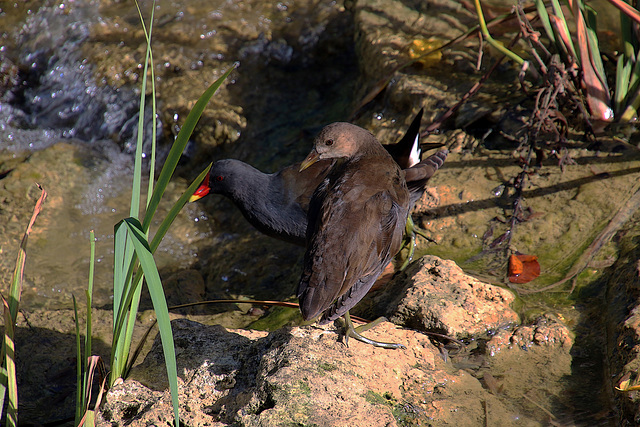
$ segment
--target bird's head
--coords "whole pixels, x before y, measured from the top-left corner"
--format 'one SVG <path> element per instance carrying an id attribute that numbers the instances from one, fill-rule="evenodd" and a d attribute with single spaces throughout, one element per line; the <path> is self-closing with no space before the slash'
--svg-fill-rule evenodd
<path id="1" fill-rule="evenodd" d="M 381 145 L 371 133 L 364 129 L 352 124 L 343 122 L 336 122 L 324 127 L 314 141 L 314 148 L 301 164 L 300 172 L 319 160 L 341 158 L 352 158 L 361 150 L 370 146 Z"/>
<path id="2" fill-rule="evenodd" d="M 212 166 L 208 174 L 200 185 L 189 199 L 190 203 L 196 201 L 211 193 L 216 194 L 227 194 L 233 191 L 241 180 L 241 175 L 247 169 L 254 169 L 249 166 L 237 160 L 230 159 L 226 159 L 215 162 Z"/>

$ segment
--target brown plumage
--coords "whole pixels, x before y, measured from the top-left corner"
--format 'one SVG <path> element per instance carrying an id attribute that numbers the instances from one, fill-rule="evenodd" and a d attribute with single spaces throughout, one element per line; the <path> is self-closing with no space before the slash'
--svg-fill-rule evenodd
<path id="1" fill-rule="evenodd" d="M 298 296 L 303 317 L 306 321 L 322 314 L 320 323 L 327 323 L 344 314 L 362 299 L 386 266 L 400 249 L 409 207 L 409 193 L 401 170 L 391 157 L 371 133 L 357 126 L 347 123 L 334 123 L 325 127 L 314 141 L 314 148 L 302 165 L 302 169 L 320 160 L 336 159 L 327 176 L 316 190 L 311 200 L 308 213 L 307 244 L 302 275 L 298 288 Z"/>

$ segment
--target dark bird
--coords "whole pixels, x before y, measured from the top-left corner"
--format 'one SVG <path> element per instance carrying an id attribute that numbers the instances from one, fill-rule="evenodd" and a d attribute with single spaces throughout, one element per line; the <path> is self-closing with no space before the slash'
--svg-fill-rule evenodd
<path id="1" fill-rule="evenodd" d="M 301 173 L 299 172 L 300 162 L 274 173 L 266 174 L 246 163 L 233 159 L 224 159 L 214 163 L 205 179 L 189 201 L 195 201 L 210 193 L 223 195 L 231 199 L 240 210 L 249 223 L 264 234 L 301 246 L 305 246 L 308 207 L 312 194 L 324 179 L 332 163 L 330 160 L 319 162 Z"/>
<path id="2" fill-rule="evenodd" d="M 314 191 L 327 175 L 333 160 L 323 160 L 300 172 L 300 163 L 289 166 L 273 174 L 266 174 L 239 160 L 227 159 L 215 162 L 207 176 L 189 201 L 195 201 L 210 193 L 223 195 L 231 199 L 250 223 L 262 233 L 304 247 L 306 238 L 308 205 Z M 420 162 L 420 148 L 418 142 L 421 110 L 411 124 L 407 132 L 398 143 L 385 145 L 386 149 L 398 157 L 397 161 L 401 167 L 406 168 L 404 172 L 411 192 L 411 206 L 421 197 L 425 190 L 427 181 L 443 164 L 448 151 L 441 151 Z"/>
<path id="3" fill-rule="evenodd" d="M 307 244 L 303 269 L 297 292 L 303 318 L 308 321 L 320 315 L 319 324 L 327 323 L 345 314 L 348 330 L 346 335 L 376 345 L 393 348 L 402 347 L 398 344 L 380 343 L 366 339 L 355 332 L 347 312 L 363 298 L 387 265 L 400 249 L 409 210 L 410 196 L 402 171 L 390 155 L 371 133 L 355 125 L 347 123 L 334 123 L 325 127 L 314 141 L 314 148 L 301 165 L 301 171 L 322 160 L 333 160 L 327 176 L 313 194 L 308 213 Z"/>

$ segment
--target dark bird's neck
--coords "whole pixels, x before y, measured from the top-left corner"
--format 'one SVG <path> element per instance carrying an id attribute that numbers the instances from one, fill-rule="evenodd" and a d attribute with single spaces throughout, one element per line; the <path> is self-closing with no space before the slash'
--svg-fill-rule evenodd
<path id="1" fill-rule="evenodd" d="M 301 210 L 300 206 L 293 202 L 291 193 L 285 188 L 285 184 L 279 175 L 281 172 L 270 174 L 265 174 L 247 164 L 241 175 L 237 176 L 233 187 L 227 190 L 226 194 L 240 210 L 245 218 L 257 229 L 264 234 L 303 246 L 307 220 L 305 211 Z"/>

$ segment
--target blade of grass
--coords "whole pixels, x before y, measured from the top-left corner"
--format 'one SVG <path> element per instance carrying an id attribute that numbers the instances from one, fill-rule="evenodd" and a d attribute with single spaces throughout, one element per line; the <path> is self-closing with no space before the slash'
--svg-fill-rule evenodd
<path id="1" fill-rule="evenodd" d="M 151 48 L 151 33 L 153 25 L 153 19 L 155 8 L 155 0 L 152 7 L 152 12 L 148 33 L 146 27 L 141 10 L 140 10 L 138 1 L 136 0 L 135 3 L 141 22 L 147 44 L 147 49 L 145 62 L 145 66 L 150 65 L 150 71 L 152 84 L 151 85 L 152 97 L 151 95 L 152 107 L 152 131 L 150 165 L 148 186 L 147 199 L 147 206 L 153 192 L 153 188 L 155 169 L 157 132 L 156 119 L 157 108 L 156 101 L 155 78 L 153 63 L 153 52 Z M 142 86 L 145 93 L 146 84 L 146 80 L 143 79 Z M 139 121 L 138 129 L 142 129 L 143 122 Z M 146 68 L 145 70 L 145 79 L 146 77 Z M 142 134 L 142 132 L 138 132 L 138 134 Z M 137 143 L 141 143 L 139 139 Z"/>
<path id="2" fill-rule="evenodd" d="M 126 274 L 124 268 L 127 234 L 126 228 L 120 228 L 115 225 L 114 230 L 114 317 L 111 362 L 111 366 L 112 374 L 110 380 L 110 386 L 120 377 L 126 363 L 127 354 L 127 346 L 124 337 L 126 333 L 123 329 L 123 325 L 128 316 L 129 310 L 133 296 L 128 296 L 131 291 L 130 286 L 127 286 Z"/>
<path id="3" fill-rule="evenodd" d="M 619 120 L 623 123 L 631 122 L 638 117 L 638 111 L 640 108 L 640 60 L 638 60 L 638 52 L 636 55 L 635 64 L 632 70 L 627 90 L 626 107 Z"/>
<path id="4" fill-rule="evenodd" d="M 86 299 L 86 319 L 85 342 L 84 351 L 85 361 L 92 353 L 92 300 L 95 266 L 95 235 L 94 230 L 90 230 L 90 259 L 89 270 L 88 287 L 85 293 Z M 91 389 L 91 382 L 88 377 L 87 369 L 85 369 L 85 375 L 84 379 L 86 385 L 88 383 L 89 393 Z"/>
<path id="5" fill-rule="evenodd" d="M 180 157 L 197 123 L 210 99 L 239 63 L 235 63 L 233 67 L 227 70 L 224 74 L 208 87 L 206 91 L 202 94 L 186 118 L 185 122 L 177 136 L 160 173 L 151 200 L 148 205 L 143 224 L 143 230 L 147 231 L 164 192 L 176 167 Z M 123 302 L 122 298 L 125 294 L 123 287 L 116 287 L 116 283 L 121 284 L 128 283 L 133 274 L 136 261 L 132 258 L 125 277 L 123 269 L 114 270 L 114 309 L 118 313 L 114 318 L 114 346 L 121 334 L 126 312 L 134 296 L 131 292 Z M 186 203 L 208 171 L 208 168 L 191 185 L 187 191 L 173 207 L 156 232 L 151 244 L 152 251 L 155 252 L 166 232 L 180 210 Z M 128 353 L 128 346 L 118 346 L 118 351 L 112 352 L 112 370 L 116 373 L 114 365 L 118 367 L 119 372 L 123 372 L 126 361 L 124 355 Z M 114 251 L 117 256 L 123 252 L 125 236 L 120 234 L 127 232 L 123 230 L 115 233 L 114 246 Z M 141 272 L 136 272 L 136 278 L 133 282 L 133 289 L 139 290 L 137 284 L 142 278 Z M 118 377 L 111 378 L 110 385 Z M 116 288 L 118 292 L 116 299 Z"/>
<path id="6" fill-rule="evenodd" d="M 91 427 L 95 425 L 95 410 L 89 410 L 89 405 L 91 401 L 91 395 L 92 387 L 88 387 L 85 394 L 85 398 L 86 406 L 83 407 L 83 414 L 81 419 L 76 424 L 77 427 L 87 426 Z M 88 358 L 86 370 L 88 380 L 87 384 L 92 385 L 96 370 L 102 368 L 102 364 L 100 356 L 95 356 L 95 355 Z M 95 404 L 95 408 L 99 408 L 101 400 L 105 387 L 107 378 L 106 377 L 101 381 L 98 397 Z"/>
<path id="7" fill-rule="evenodd" d="M 605 82 L 605 77 L 599 73 L 604 73 L 597 41 L 597 37 L 594 31 L 588 27 L 584 11 L 584 5 L 579 0 L 569 0 L 576 23 L 576 29 L 580 59 L 583 74 L 582 78 L 586 88 L 587 101 L 592 116 L 597 119 L 604 121 L 610 121 L 613 117 L 613 112 L 610 106 L 609 90 Z"/>
<path id="8" fill-rule="evenodd" d="M 640 11 L 639 11 L 623 0 L 609 0 L 607 1 L 616 7 L 623 13 L 627 16 L 635 21 L 640 25 Z"/>
<path id="9" fill-rule="evenodd" d="M 614 98 L 614 109 L 617 114 L 621 114 L 623 109 L 625 106 L 625 100 L 627 96 L 629 87 L 632 69 L 632 65 L 630 61 L 625 61 L 624 55 L 620 55 L 617 62 L 615 87 Z"/>
<path id="10" fill-rule="evenodd" d="M 15 364 L 14 355 L 15 351 L 14 342 L 14 326 L 16 322 L 21 295 L 26 259 L 26 251 L 28 239 L 34 225 L 37 217 L 41 211 L 47 196 L 47 192 L 38 184 L 36 184 L 41 191 L 41 195 L 36 203 L 29 223 L 21 241 L 12 280 L 9 291 L 9 299 L 8 303 L 3 296 L 5 331 L 2 346 L 0 349 L 0 363 L 2 366 L 0 370 L 0 417 L 1 419 L 5 405 L 5 398 L 10 399 L 7 403 L 8 412 L 15 409 L 15 414 L 7 413 L 7 419 L 14 416 L 17 423 L 17 388 L 15 374 Z"/>
<path id="11" fill-rule="evenodd" d="M 138 217 L 140 208 L 141 177 L 144 139 L 144 117 L 146 96 L 147 80 L 147 75 L 150 61 L 151 43 L 151 37 L 153 26 L 153 21 L 155 9 L 155 0 L 153 1 L 149 28 L 148 32 L 140 9 L 137 0 L 135 2 L 140 18 L 147 42 L 144 66 L 142 76 L 139 113 L 138 121 L 136 146 L 132 192 L 130 211 L 130 217 Z M 153 169 L 153 165 L 150 167 Z"/>
<path id="12" fill-rule="evenodd" d="M 510 50 L 505 47 L 502 43 L 494 39 L 489 32 L 486 23 L 480 2 L 480 0 L 474 0 L 476 12 L 478 16 L 480 27 L 481 32 L 484 38 L 488 43 L 499 51 L 506 56 L 520 65 L 523 65 L 525 61 L 519 56 Z"/>
<path id="13" fill-rule="evenodd" d="M 77 358 L 77 371 L 76 404 L 75 425 L 79 426 L 85 423 L 89 406 L 91 401 L 91 392 L 93 381 L 93 369 L 94 359 L 100 356 L 89 356 L 92 351 L 92 297 L 94 278 L 95 256 L 95 234 L 92 229 L 90 232 L 90 252 L 88 285 L 85 291 L 85 295 L 87 303 L 86 312 L 86 324 L 84 346 L 84 353 L 81 351 L 80 334 L 77 306 L 75 296 L 72 295 L 74 308 L 74 316 L 76 328 Z"/>
<path id="14" fill-rule="evenodd" d="M 640 108 L 640 90 L 638 90 L 628 104 L 627 107 L 620 118 L 620 122 L 625 123 L 631 122 L 638 119 L 638 111 Z"/>
<path id="15" fill-rule="evenodd" d="M 120 222 L 120 226 L 126 226 L 142 269 L 144 273 L 155 312 L 161 339 L 164 354 L 175 417 L 176 425 L 179 423 L 177 369 L 175 355 L 175 350 L 172 332 L 168 310 L 160 277 L 150 248 L 140 222 L 134 218 L 127 218 Z"/>
<path id="16" fill-rule="evenodd" d="M 635 64 L 631 73 L 628 90 L 629 92 L 633 92 L 640 83 L 640 58 L 637 57 L 640 52 L 640 51 L 639 51 L 637 55 L 636 53 Z"/>
<path id="17" fill-rule="evenodd" d="M 596 13 L 594 9 L 586 5 L 581 1 L 572 0 L 579 6 L 577 6 L 582 13 L 582 16 L 585 24 L 589 53 L 589 58 L 596 73 L 596 75 L 602 87 L 605 91 L 607 98 L 609 97 L 609 90 L 606 79 L 606 75 L 600 52 L 598 37 L 596 32 L 597 26 L 596 17 Z"/>
<path id="18" fill-rule="evenodd" d="M 151 246 L 152 252 L 155 252 L 169 228 L 181 210 L 188 201 L 208 173 L 212 165 L 210 163 L 209 166 L 202 171 L 193 181 L 184 193 L 172 207 L 157 229 L 151 242 Z"/>
<path id="19" fill-rule="evenodd" d="M 205 92 L 189 115 L 173 146 L 156 184 L 153 189 L 155 149 L 155 137 L 152 141 L 152 158 L 147 199 L 147 206 L 142 224 L 137 219 L 140 203 L 140 196 L 143 129 L 144 99 L 148 66 L 152 62 L 151 45 L 151 29 L 148 34 L 145 28 L 147 45 L 140 108 L 132 197 L 131 216 L 115 226 L 114 299 L 114 318 L 111 385 L 118 378 L 126 376 L 127 364 L 140 297 L 142 277 L 146 277 L 156 314 L 160 320 L 162 313 L 160 299 L 164 300 L 161 283 L 148 241 L 149 228 L 162 196 L 191 134 L 209 99 L 234 68 L 229 70 Z M 166 325 L 160 329 L 168 372 L 176 425 L 179 423 L 177 388 L 177 376 L 172 341 L 170 347 L 165 347 L 165 342 L 172 333 L 167 319 Z M 157 248 L 172 221 L 195 189 L 181 199 L 164 221 L 160 231 L 154 238 L 155 243 L 153 250 Z M 136 1 L 143 29 L 146 25 Z M 152 94 L 155 101 L 155 91 L 152 78 Z M 169 362 L 173 356 L 173 368 Z M 140 232 L 144 238 L 141 242 Z"/>
<path id="20" fill-rule="evenodd" d="M 150 245 L 151 252 L 154 253 L 170 226 L 177 216 L 182 208 L 187 202 L 190 197 L 197 188 L 211 168 L 211 163 L 192 183 L 171 209 L 159 227 Z M 134 290 L 138 288 L 141 282 L 143 275 L 142 271 L 138 270 L 132 282 L 130 292 L 125 297 L 122 305 L 127 306 L 128 302 L 132 299 Z M 123 366 L 121 369 L 122 375 L 125 376 L 131 369 L 135 358 L 131 358 L 127 364 L 121 359 Z M 119 327 L 123 327 L 121 323 Z"/>
<path id="21" fill-rule="evenodd" d="M 85 403 L 85 414 L 89 412 L 89 406 L 91 402 L 92 392 L 92 386 L 97 367 L 100 362 L 100 356 L 92 355 L 92 356 L 85 358 L 87 362 L 85 373 L 86 383 L 84 399 Z"/>
<path id="22" fill-rule="evenodd" d="M 35 206 L 29 223 L 21 241 L 20 248 L 13 277 L 12 284 L 9 295 L 9 305 L 12 324 L 15 324 L 17 316 L 21 292 L 24 273 L 24 268 L 26 260 L 26 250 L 28 238 L 31 232 L 36 219 L 42 209 L 43 204 L 47 196 L 47 192 L 38 184 L 35 185 L 41 190 L 41 194 Z"/>
<path id="23" fill-rule="evenodd" d="M 209 87 L 200 97 L 188 115 L 169 153 L 159 176 L 143 222 L 143 229 L 147 231 L 157 207 L 175 169 L 182 153 L 193 131 L 209 100 L 233 70 L 237 67 L 238 63 L 236 63 L 213 83 Z M 196 187 L 191 191 L 192 186 L 199 185 L 207 172 L 203 172 L 180 199 L 180 207 L 174 206 L 167 217 L 163 220 L 152 241 L 151 248 L 155 251 L 179 211 L 189 199 Z M 119 335 L 124 317 L 124 308 L 129 305 L 118 299 L 118 307 L 122 308 L 114 320 L 114 336 Z M 126 273 L 126 279 L 120 277 L 121 283 L 128 282 L 130 277 L 132 277 L 135 264 L 133 259 Z M 116 243 L 115 250 L 119 253 L 124 242 L 122 236 Z M 123 276 L 123 271 L 114 271 L 114 285 L 116 278 L 116 273 Z M 114 286 L 114 310 L 116 306 L 115 290 Z M 125 294 L 121 288 L 119 298 Z M 141 279 L 140 275 L 133 283 Z"/>
<path id="24" fill-rule="evenodd" d="M 552 21 L 556 26 L 557 33 L 561 36 L 567 50 L 568 50 L 568 54 L 572 56 L 574 61 L 578 61 L 579 59 L 574 46 L 571 40 L 570 33 L 565 16 L 558 0 L 551 0 L 552 7 L 553 11 Z"/>
<path id="25" fill-rule="evenodd" d="M 82 365 L 83 358 L 81 346 L 80 326 L 79 323 L 77 305 L 75 295 L 72 295 L 74 314 L 76 341 L 76 402 L 75 425 L 78 426 L 82 418 L 85 405 L 85 399 L 84 401 L 86 383 L 83 380 L 83 363 Z"/>
<path id="26" fill-rule="evenodd" d="M 124 256 L 125 250 L 126 236 L 121 236 L 116 233 L 114 236 L 114 278 L 113 282 L 114 286 L 114 311 L 121 307 L 122 307 L 122 298 L 124 294 L 126 272 L 125 267 L 125 260 Z M 114 317 L 114 324 L 113 326 L 115 334 L 116 328 L 116 317 Z M 128 265 L 128 260 L 126 260 Z"/>
<path id="27" fill-rule="evenodd" d="M 211 163 L 191 184 L 180 198 L 173 206 L 159 227 L 150 245 L 151 252 L 154 253 L 174 220 L 183 207 L 208 173 L 212 165 Z M 127 366 L 124 370 L 125 375 L 131 370 L 136 359 L 135 353 L 131 358 Z M 142 277 L 142 273 L 138 272 L 131 283 L 137 287 Z"/>
<path id="28" fill-rule="evenodd" d="M 553 44 L 557 43 L 556 42 L 555 34 L 552 27 L 544 0 L 535 0 L 536 10 L 537 8 L 538 15 L 548 37 Z"/>
<path id="29" fill-rule="evenodd" d="M 112 351 L 111 359 L 112 373 L 110 380 L 110 386 L 116 379 L 121 377 L 127 362 L 134 325 L 140 298 L 140 288 L 136 289 L 130 300 L 123 297 L 130 289 L 131 272 L 135 267 L 136 261 L 132 247 L 126 235 L 128 229 L 124 228 L 115 232 L 114 247 L 114 323 Z M 140 205 L 143 141 L 144 143 L 144 122 L 147 78 L 147 74 L 151 57 L 151 34 L 155 8 L 155 0 L 152 5 L 150 27 L 148 31 L 137 0 L 133 3 L 135 3 L 146 39 L 146 48 L 143 75 L 141 89 L 134 166 L 130 212 L 130 216 L 135 217 L 139 215 Z M 126 324 L 124 331 L 120 328 L 122 324 Z M 154 169 L 155 165 L 151 164 L 150 169 Z M 122 304 L 125 299 L 127 304 Z M 149 185 L 154 184 L 151 180 Z M 152 139 L 152 144 L 156 143 Z"/>
<path id="30" fill-rule="evenodd" d="M 207 104 L 213 95 L 219 88 L 225 80 L 238 65 L 237 62 L 205 90 L 189 113 L 183 125 L 174 142 L 160 173 L 143 221 L 143 230 L 148 230 L 154 214 L 182 154 Z"/>
<path id="31" fill-rule="evenodd" d="M 556 46 L 567 64 L 575 64 L 579 63 L 579 58 L 573 50 L 573 45 L 570 34 L 566 28 L 565 23 L 558 17 L 554 15 L 550 15 L 550 20 L 557 35 L 556 41 Z"/>
<path id="32" fill-rule="evenodd" d="M 4 321 L 5 325 L 4 344 L 5 353 L 4 366 L 6 370 L 8 403 L 7 404 L 7 411 L 5 421 L 6 427 L 15 427 L 18 423 L 18 404 L 17 381 L 15 365 L 14 323 L 12 320 L 12 316 L 9 304 L 3 296 L 2 299 L 4 310 Z"/>
<path id="33" fill-rule="evenodd" d="M 6 363 L 4 361 L 4 355 L 0 361 L 0 419 L 1 421 L 4 412 L 5 404 L 5 400 L 7 389 L 8 380 L 7 371 L 5 367 Z M 3 353 L 7 353 L 6 352 L 4 341 L 4 336 L 3 339 L 3 344 L 2 349 Z"/>
<path id="34" fill-rule="evenodd" d="M 111 380 L 111 384 L 120 376 L 127 362 L 135 321 L 140 299 L 140 287 L 136 289 L 131 300 L 124 307 L 121 303 L 122 294 L 130 285 L 131 272 L 135 268 L 136 260 L 130 243 L 126 236 L 121 235 L 117 246 L 124 250 L 116 252 L 117 260 L 122 262 L 122 270 L 118 271 L 118 284 L 116 287 L 116 277 L 114 273 L 114 307 L 118 313 L 113 322 L 117 324 L 116 318 L 127 321 L 123 336 L 120 330 L 114 327 L 114 344 L 115 348 L 112 367 L 115 366 Z M 155 8 L 155 0 L 152 4 L 152 11 L 148 30 L 137 1 L 135 1 L 146 40 L 146 48 L 141 89 L 134 167 L 130 213 L 130 217 L 138 217 L 140 209 L 140 195 L 141 191 L 144 136 L 144 122 L 147 80 L 147 76 L 151 57 L 151 38 Z M 120 291 L 116 306 L 115 287 Z M 154 164 L 150 164 L 150 170 L 154 170 Z M 149 181 L 149 185 L 153 186 L 153 181 Z M 128 267 L 126 275 L 122 274 Z M 152 147 L 156 142 L 152 140 Z M 153 80 L 151 86 L 155 86 Z M 122 232 L 126 234 L 126 228 Z"/>

